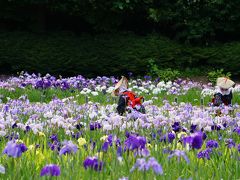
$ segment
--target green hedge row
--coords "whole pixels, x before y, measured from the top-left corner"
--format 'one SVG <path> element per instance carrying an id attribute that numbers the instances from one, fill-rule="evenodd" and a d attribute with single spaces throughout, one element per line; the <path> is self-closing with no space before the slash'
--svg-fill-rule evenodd
<path id="1" fill-rule="evenodd" d="M 50 34 L 45 35 L 21 33 L 4 33 L 0 34 L 0 72 L 7 73 L 15 73 L 21 71 L 35 72 L 67 75 L 74 75 L 81 74 L 90 77 L 100 75 L 120 75 L 128 72 L 132 72 L 136 75 L 142 75 L 148 71 L 147 67 L 149 59 L 154 59 L 159 66 L 163 68 L 169 67 L 177 69 L 183 69 L 189 67 L 223 68 L 227 71 L 231 71 L 235 75 L 240 74 L 240 43 L 237 42 L 209 47 L 191 47 L 176 43 L 166 38 L 157 35 L 139 36 L 129 33 L 97 35 L 93 36 L 86 34 L 79 36 L 64 33 Z"/>

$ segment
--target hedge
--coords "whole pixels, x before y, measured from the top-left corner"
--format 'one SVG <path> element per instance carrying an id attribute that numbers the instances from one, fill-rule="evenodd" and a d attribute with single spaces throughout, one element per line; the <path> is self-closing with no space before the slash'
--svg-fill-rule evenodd
<path id="1" fill-rule="evenodd" d="M 89 77 L 100 75 L 120 75 L 128 72 L 132 72 L 136 75 L 143 75 L 148 71 L 147 67 L 149 59 L 154 59 L 161 68 L 169 68 L 180 69 L 198 67 L 206 67 L 223 68 L 227 71 L 231 71 L 233 75 L 240 75 L 240 43 L 238 42 L 217 45 L 210 47 L 192 47 L 177 43 L 159 35 L 153 34 L 146 36 L 138 36 L 130 33 L 110 34 L 93 35 L 87 34 L 83 34 L 79 36 L 68 33 L 53 33 L 40 35 L 21 32 L 13 33 L 0 33 L 0 72 L 5 73 L 15 73 L 23 70 L 30 72 L 50 73 L 56 75 L 75 75 L 80 74 Z"/>

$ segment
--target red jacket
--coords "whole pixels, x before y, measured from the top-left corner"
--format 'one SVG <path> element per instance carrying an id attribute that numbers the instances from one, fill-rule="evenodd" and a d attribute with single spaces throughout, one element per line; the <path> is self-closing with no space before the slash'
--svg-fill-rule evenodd
<path id="1" fill-rule="evenodd" d="M 143 97 L 142 96 L 138 97 L 132 92 L 130 91 L 126 91 L 122 93 L 127 97 L 127 102 L 129 107 L 130 105 L 133 109 L 136 105 L 141 105 L 142 103 L 141 104 L 141 99 L 143 99 Z"/>

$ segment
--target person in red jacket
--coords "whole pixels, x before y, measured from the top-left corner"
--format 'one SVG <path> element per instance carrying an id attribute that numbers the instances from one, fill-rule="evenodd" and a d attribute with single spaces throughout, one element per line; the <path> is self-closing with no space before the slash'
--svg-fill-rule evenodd
<path id="1" fill-rule="evenodd" d="M 145 113 L 145 109 L 143 105 L 142 104 L 143 98 L 142 96 L 138 97 L 135 93 L 129 90 L 128 89 L 128 81 L 126 77 L 122 76 L 121 80 L 116 84 L 114 89 L 112 93 L 112 96 L 119 96 L 118 104 L 117 109 L 118 114 L 123 115 L 127 108 L 130 109 L 134 109 L 142 113 Z"/>

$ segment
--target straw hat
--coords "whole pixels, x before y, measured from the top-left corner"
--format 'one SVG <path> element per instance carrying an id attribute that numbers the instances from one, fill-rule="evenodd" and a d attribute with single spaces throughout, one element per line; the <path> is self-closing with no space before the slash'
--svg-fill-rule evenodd
<path id="1" fill-rule="evenodd" d="M 117 94 L 119 90 L 120 87 L 123 87 L 127 89 L 128 87 L 128 81 L 126 77 L 122 76 L 122 77 L 119 81 L 115 86 L 114 90 L 113 90 L 111 95 L 113 96 L 117 96 Z"/>
<path id="2" fill-rule="evenodd" d="M 217 80 L 217 86 L 219 86 L 219 87 L 224 89 L 228 89 L 234 85 L 235 83 L 231 80 L 226 77 L 219 77 Z"/>

